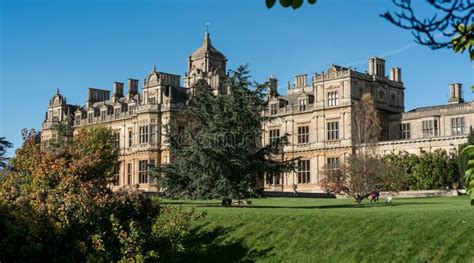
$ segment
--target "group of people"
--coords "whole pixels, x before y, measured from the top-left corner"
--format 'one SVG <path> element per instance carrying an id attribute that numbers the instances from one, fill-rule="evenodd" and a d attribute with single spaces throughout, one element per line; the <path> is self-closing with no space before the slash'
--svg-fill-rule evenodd
<path id="1" fill-rule="evenodd" d="M 370 196 L 370 201 L 375 203 L 376 202 L 379 200 L 380 194 L 378 191 L 373 191 L 372 193 L 371 191 L 369 198 Z M 387 203 L 391 203 L 392 201 L 392 197 L 391 193 L 388 193 L 386 196 L 385 200 Z"/>

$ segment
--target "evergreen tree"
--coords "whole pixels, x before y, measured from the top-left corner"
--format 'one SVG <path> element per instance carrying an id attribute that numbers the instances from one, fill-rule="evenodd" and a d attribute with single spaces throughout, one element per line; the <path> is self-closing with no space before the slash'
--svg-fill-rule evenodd
<path id="1" fill-rule="evenodd" d="M 0 169 L 4 169 L 7 167 L 7 163 L 9 159 L 10 158 L 5 157 L 5 156 L 7 149 L 12 147 L 13 146 L 12 143 L 11 143 L 4 138 L 6 137 L 0 137 Z"/>
<path id="2" fill-rule="evenodd" d="M 264 146 L 260 144 L 263 123 L 270 121 L 269 117 L 262 116 L 261 112 L 265 109 L 266 101 L 264 92 L 268 84 L 259 85 L 250 83 L 247 67 L 242 66 L 230 74 L 226 83 L 228 90 L 228 95 L 215 95 L 211 87 L 204 81 L 197 83 L 186 114 L 188 119 L 191 124 L 183 134 L 170 130 L 168 134 L 172 162 L 158 168 L 157 171 L 162 172 L 162 176 L 157 176 L 161 185 L 166 194 L 176 197 L 201 198 L 222 198 L 228 202 L 232 199 L 243 199 L 259 195 L 263 185 L 263 178 L 265 173 L 277 174 L 294 169 L 294 160 L 282 161 L 277 161 L 275 156 L 286 142 L 285 136 L 270 145 Z"/>

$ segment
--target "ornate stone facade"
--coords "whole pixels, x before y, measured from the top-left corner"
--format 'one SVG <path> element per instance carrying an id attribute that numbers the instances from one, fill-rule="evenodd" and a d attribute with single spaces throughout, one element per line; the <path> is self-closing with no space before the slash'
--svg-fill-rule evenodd
<path id="1" fill-rule="evenodd" d="M 265 125 L 263 140 L 268 143 L 275 137 L 285 134 L 289 136 L 289 145 L 284 148 L 283 158 L 301 157 L 300 168 L 295 172 L 279 176 L 267 176 L 265 182 L 266 191 L 287 191 L 312 192 L 325 191 L 318 184 L 323 177 L 322 173 L 323 167 L 337 168 L 352 151 L 353 141 L 351 137 L 352 103 L 360 99 L 364 93 L 371 93 L 381 117 L 382 139 L 377 145 L 377 149 L 380 154 L 401 151 L 405 151 L 418 154 L 422 151 L 432 151 L 438 149 L 457 152 L 460 144 L 465 143 L 471 127 L 474 122 L 474 104 L 464 102 L 461 96 L 461 84 L 451 84 L 449 104 L 444 105 L 419 108 L 404 112 L 404 86 L 402 81 L 400 68 L 391 68 L 389 77 L 385 77 L 385 60 L 378 58 L 370 58 L 368 71 L 364 73 L 348 68 L 332 65 L 325 72 L 313 74 L 312 83 L 307 83 L 307 75 L 297 75 L 292 85 L 288 84 L 288 94 L 280 97 L 276 90 L 277 80 L 270 79 L 274 89 L 270 92 L 270 104 L 264 115 L 277 116 L 271 122 Z"/>
<path id="2" fill-rule="evenodd" d="M 170 155 L 166 141 L 166 130 L 178 131 L 187 125 L 187 121 L 182 113 L 188 99 L 193 93 L 193 87 L 197 80 L 204 79 L 214 88 L 216 94 L 225 94 L 226 90 L 223 86 L 227 61 L 224 55 L 212 46 L 208 31 L 206 32 L 202 46 L 189 57 L 188 64 L 188 71 L 185 76 L 185 87 L 181 87 L 181 76 L 157 71 L 155 66 L 144 81 L 141 94 L 139 90 L 139 81 L 135 79 L 128 79 L 128 91 L 124 94 L 124 83 L 118 82 L 113 82 L 113 95 L 107 90 L 89 88 L 86 104 L 82 106 L 67 104 L 66 99 L 58 92 L 51 100 L 42 127 L 41 140 L 46 143 L 55 138 L 54 124 L 64 121 L 69 121 L 75 130 L 79 128 L 99 125 L 111 128 L 120 151 L 120 166 L 117 171 L 115 183 L 110 187 L 115 188 L 128 187 L 138 184 L 140 189 L 147 191 L 157 191 L 156 187 L 148 174 L 148 164 L 162 164 L 170 162 Z"/>
<path id="3" fill-rule="evenodd" d="M 377 145 L 381 154 L 393 151 L 405 150 L 411 152 L 430 151 L 440 148 L 452 151 L 457 150 L 458 145 L 465 142 L 474 118 L 474 108 L 472 102 L 466 103 L 461 98 L 461 84 L 451 84 L 449 104 L 404 111 L 404 88 L 400 68 L 391 68 L 389 77 L 385 77 L 385 60 L 378 58 L 370 58 L 368 72 L 362 73 L 354 69 L 331 65 L 326 72 L 314 74 L 310 84 L 306 75 L 297 75 L 293 84 L 288 83 L 287 95 L 278 95 L 278 80 L 270 77 L 269 106 L 262 114 L 277 117 L 264 125 L 262 139 L 264 144 L 281 135 L 288 134 L 290 144 L 284 148 L 283 158 L 302 157 L 298 171 L 283 175 L 283 182 L 279 176 L 267 176 L 265 186 L 268 191 L 292 191 L 296 188 L 301 192 L 311 192 L 322 191 L 319 183 L 322 178 L 321 169 L 326 165 L 337 167 L 352 151 L 351 128 L 351 106 L 355 100 L 359 100 L 364 93 L 371 93 L 382 116 L 383 140 Z M 184 87 L 181 86 L 181 76 L 157 71 L 155 67 L 144 80 L 141 94 L 138 79 L 129 79 L 126 94 L 124 90 L 124 83 L 114 81 L 112 96 L 108 90 L 89 88 L 86 104 L 82 106 L 67 104 L 66 99 L 59 92 L 51 99 L 42 128 L 41 138 L 44 144 L 55 138 L 54 124 L 68 120 L 75 129 L 98 125 L 111 128 L 114 132 L 117 146 L 120 150 L 120 165 L 113 188 L 128 187 L 138 184 L 144 191 L 157 191 L 156 187 L 148 175 L 147 164 L 163 164 L 172 161 L 166 142 L 166 126 L 173 132 L 187 127 L 187 121 L 182 112 L 188 100 L 194 93 L 193 87 L 197 80 L 204 79 L 214 88 L 216 94 L 224 95 L 228 92 L 224 84 L 227 58 L 212 46 L 210 37 L 207 31 L 202 44 L 188 59 L 188 70 L 184 77 Z"/>

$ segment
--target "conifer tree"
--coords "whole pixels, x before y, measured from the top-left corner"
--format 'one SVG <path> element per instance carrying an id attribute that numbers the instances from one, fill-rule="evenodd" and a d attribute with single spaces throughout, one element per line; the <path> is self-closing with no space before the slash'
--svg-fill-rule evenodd
<path id="1" fill-rule="evenodd" d="M 4 169 L 7 167 L 7 163 L 9 158 L 5 157 L 7 149 L 12 147 L 13 146 L 12 143 L 11 143 L 4 138 L 6 137 L 0 137 L 0 169 Z"/>
<path id="2" fill-rule="evenodd" d="M 158 176 L 160 184 L 166 194 L 177 197 L 200 198 L 222 198 L 228 202 L 232 199 L 243 199 L 259 195 L 263 185 L 263 178 L 265 173 L 280 173 L 294 169 L 294 160 L 282 161 L 277 161 L 275 156 L 286 142 L 286 135 L 270 145 L 261 146 L 261 136 L 263 123 L 271 120 L 261 114 L 266 105 L 265 92 L 267 84 L 260 85 L 252 83 L 249 79 L 247 67 L 243 65 L 230 74 L 226 83 L 228 94 L 224 95 L 215 95 L 211 87 L 204 81 L 199 82 L 195 87 L 194 95 L 191 99 L 186 115 L 191 124 L 183 134 L 170 130 L 168 134 L 172 162 L 157 169 L 162 175 Z"/>

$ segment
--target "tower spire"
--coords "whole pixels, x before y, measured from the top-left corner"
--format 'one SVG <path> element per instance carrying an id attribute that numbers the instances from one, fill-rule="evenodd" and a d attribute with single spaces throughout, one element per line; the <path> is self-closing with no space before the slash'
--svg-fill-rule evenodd
<path id="1" fill-rule="evenodd" d="M 204 46 L 206 46 L 208 48 L 211 44 L 211 42 L 209 34 L 209 27 L 210 23 L 206 23 L 206 28 L 204 42 Z"/>

